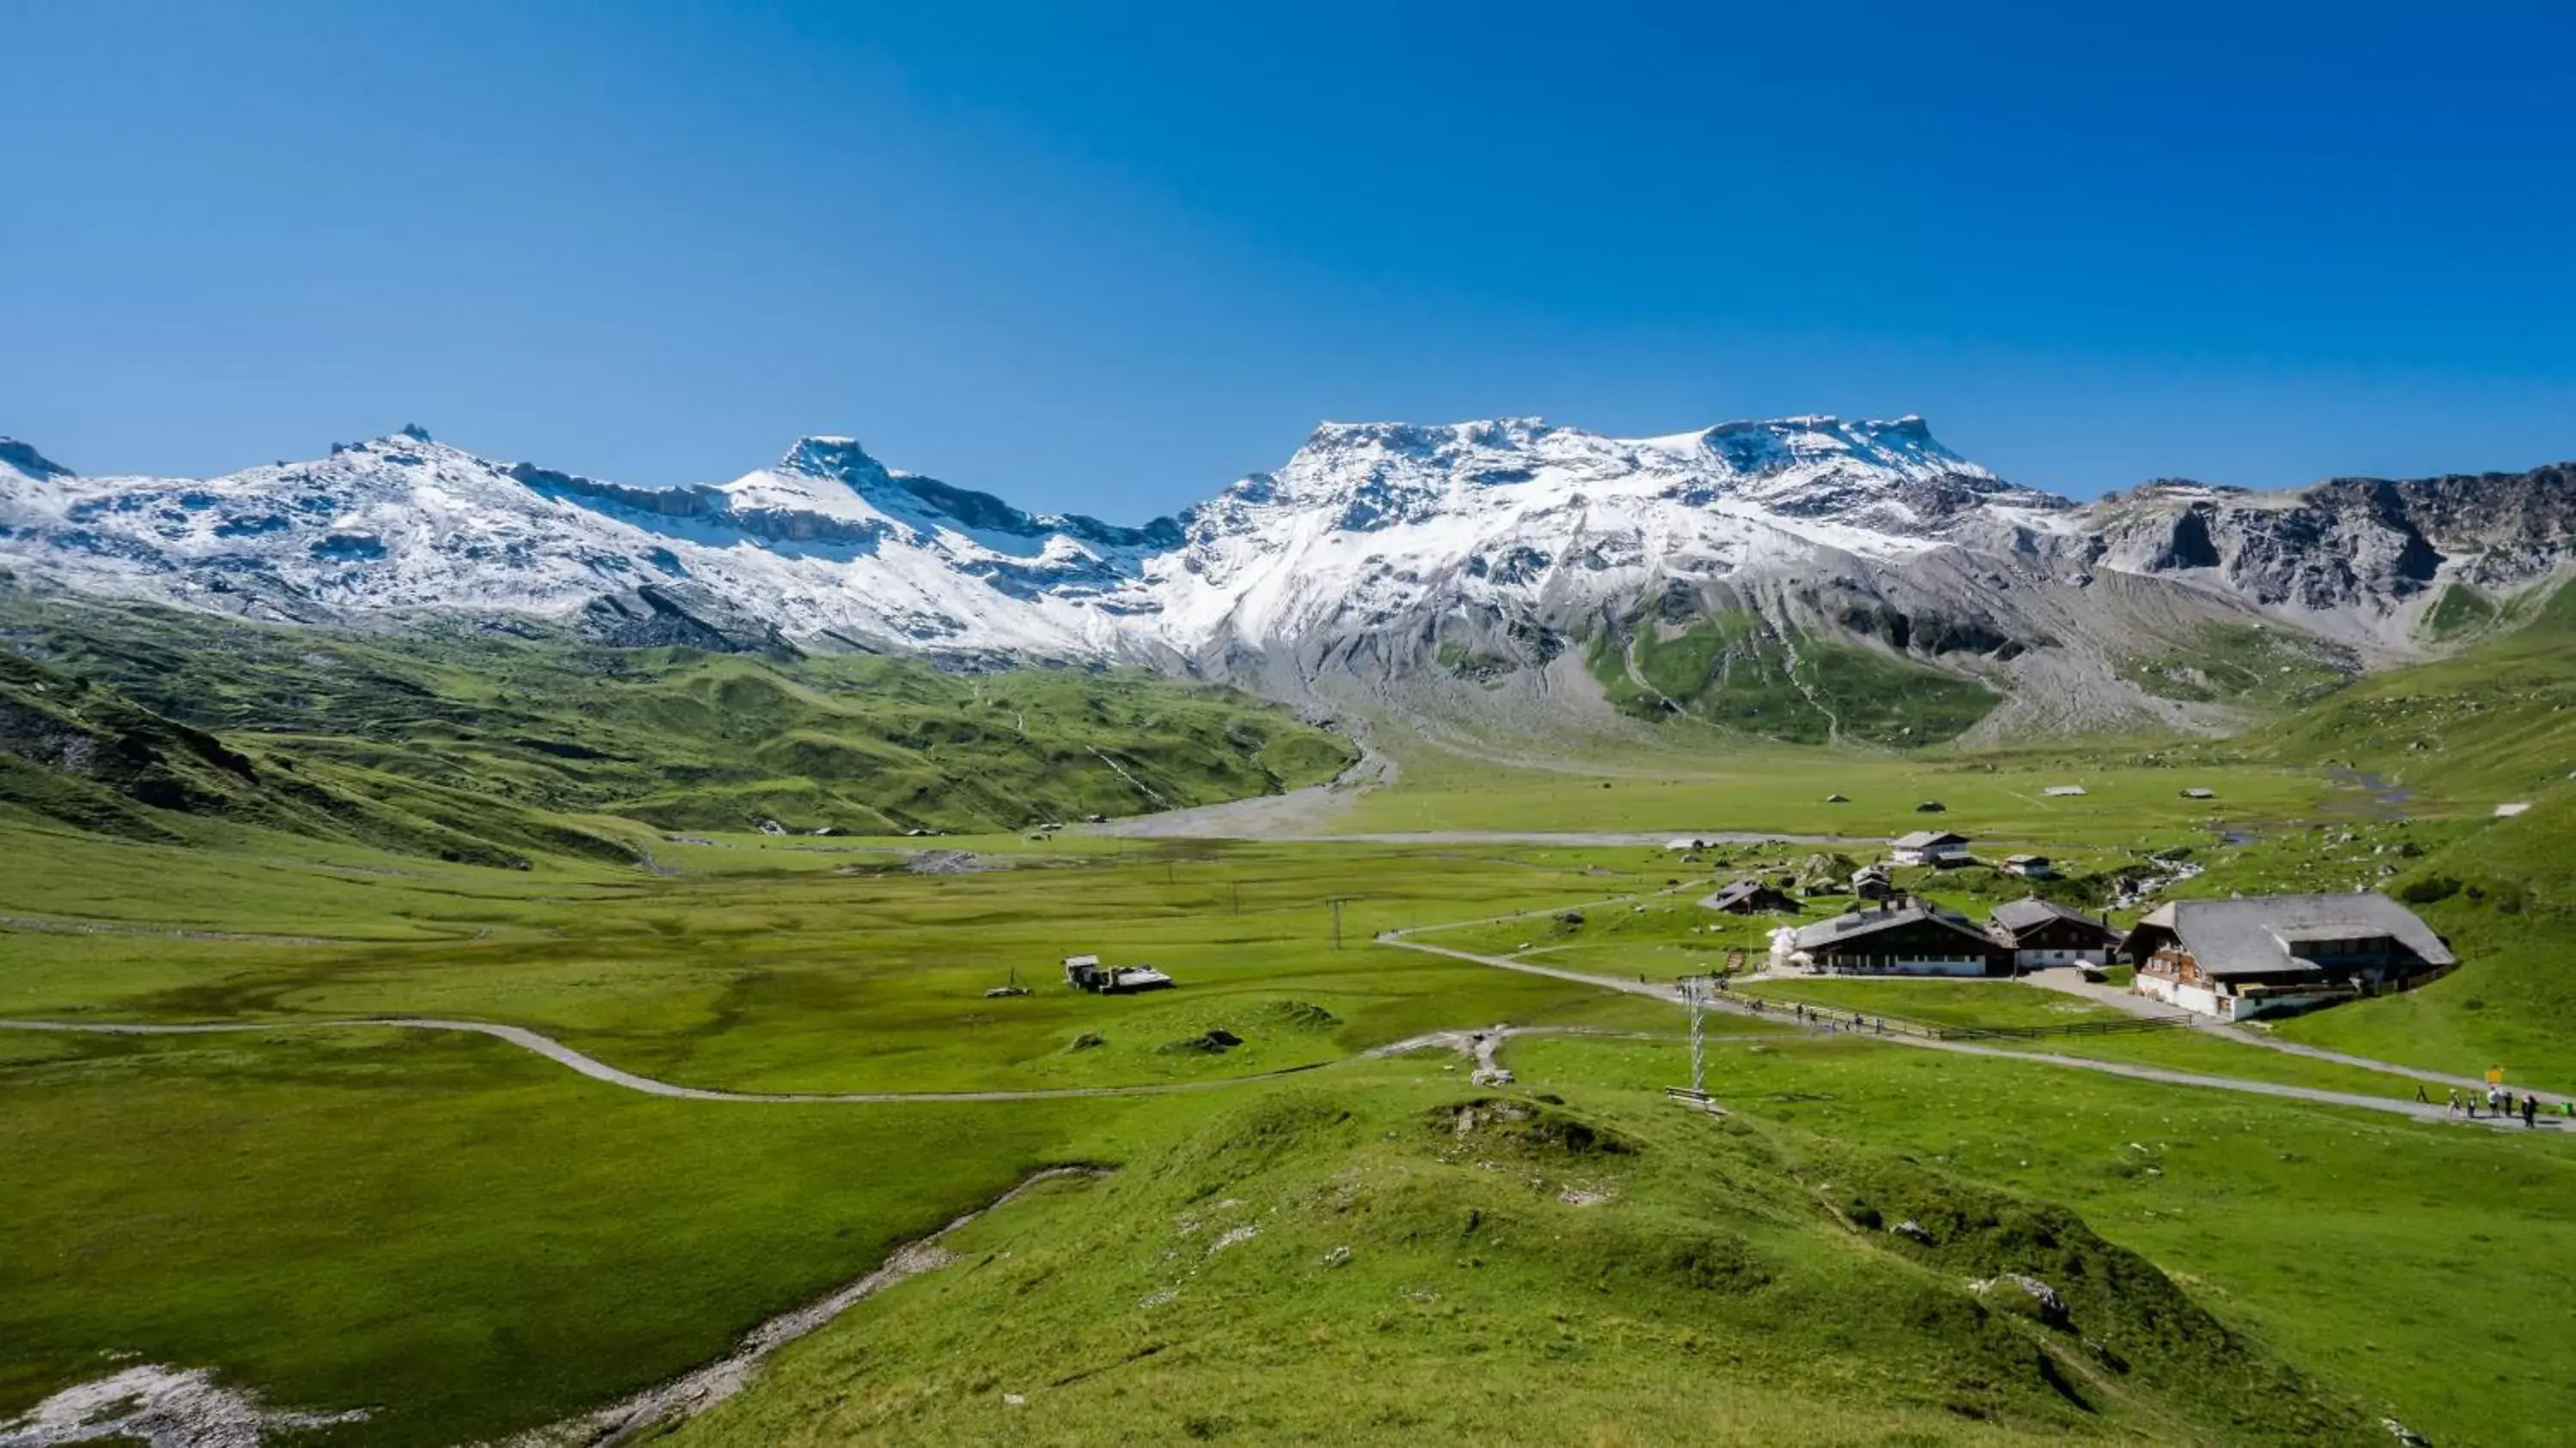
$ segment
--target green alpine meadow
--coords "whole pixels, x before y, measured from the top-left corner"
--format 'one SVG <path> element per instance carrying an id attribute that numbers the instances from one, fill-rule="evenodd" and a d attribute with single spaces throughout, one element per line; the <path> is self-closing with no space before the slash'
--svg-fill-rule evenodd
<path id="1" fill-rule="evenodd" d="M 2576 797 L 2546 778 L 2571 739 L 2548 683 L 2558 605 L 2436 662 L 2367 676 L 2226 737 L 2104 737 L 1910 749 L 1638 730 L 1623 748 L 1512 763 L 1386 715 L 1338 721 L 1384 763 L 1355 784 L 1350 737 L 1245 695 L 1120 669 L 943 669 L 914 660 L 592 645 L 541 630 L 337 632 L 18 592 L 7 597 L 0 1042 L 6 1442 L 57 1442 L 92 1394 L 147 1394 L 200 1433 L 227 1411 L 278 1443 L 593 1443 L 644 1430 L 684 1443 L 1242 1441 L 2369 1444 L 2550 1444 L 2567 1416 L 2576 1322 L 2543 1283 L 2576 1264 L 2576 1015 L 2561 961 L 2576 944 L 2566 853 Z M 2170 903 L 2377 891 L 2419 913 L 2460 960 L 2430 982 L 2244 1024 L 2189 1016 L 2129 993 L 2135 960 L 2067 980 L 1798 970 L 1775 956 L 1778 934 L 1885 907 L 1850 891 L 1875 862 L 1894 890 L 1973 920 L 2033 898 L 2120 930 Z M 2450 1109 L 2493 1066 L 2546 1103 L 2531 1125 Z M 1887 866 L 1888 843 L 1930 820 L 1975 841 L 1968 863 Z M 1071 956 L 1153 966 L 1168 988 L 1096 993 L 1066 983 Z M 1778 884 L 1787 910 L 1733 915 L 1707 902 L 1739 879 Z M 1718 981 L 1694 1023 L 1678 981 Z"/>

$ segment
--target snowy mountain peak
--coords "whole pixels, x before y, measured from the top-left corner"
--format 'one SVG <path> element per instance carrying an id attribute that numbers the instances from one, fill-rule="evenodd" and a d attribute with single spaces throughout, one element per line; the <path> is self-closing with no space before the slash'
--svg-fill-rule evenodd
<path id="1" fill-rule="evenodd" d="M 790 448 L 777 466 L 775 471 L 836 479 L 857 486 L 887 477 L 890 470 L 866 452 L 856 439 L 840 436 L 818 435 L 803 438 Z"/>
<path id="2" fill-rule="evenodd" d="M 1523 416 L 1437 425 L 1324 423 L 1277 474 L 1255 474 L 1230 488 L 1215 511 L 1274 508 L 1333 514 L 1332 527 L 1370 532 L 1440 516 L 1515 515 L 1603 506 L 1609 498 L 1703 510 L 1723 501 L 1785 517 L 1834 520 L 1900 536 L 1920 533 L 1984 501 L 2056 509 L 2062 501 L 2013 487 L 1940 443 L 1919 415 L 1887 421 L 1812 416 L 1726 423 L 1697 432 L 1626 441 Z"/>
<path id="3" fill-rule="evenodd" d="M 433 442 L 432 434 L 416 423 L 407 423 L 393 434 L 423 444 Z"/>
<path id="4" fill-rule="evenodd" d="M 886 467 L 849 437 L 813 436 L 796 442 L 776 467 L 726 485 L 738 508 L 804 509 L 843 519 L 861 514 L 931 532 L 947 531 L 970 536 L 987 533 L 1025 539 L 1060 533 L 1130 542 L 1129 533 L 1088 519 L 1029 514 L 992 495 L 950 485 L 935 478 Z"/>
<path id="5" fill-rule="evenodd" d="M 1733 471 L 1755 477 L 1769 476 L 1798 467 L 1844 462 L 1910 479 L 1955 475 L 1989 479 L 1993 475 L 1937 441 L 1921 416 L 1912 414 L 1890 421 L 1862 420 L 1848 422 L 1829 415 L 1724 423 L 1696 435 L 1697 444 Z"/>
<path id="6" fill-rule="evenodd" d="M 48 459 L 29 444 L 10 437 L 0 436 L 0 472 L 12 472 L 31 480 L 73 477 L 73 473 Z"/>

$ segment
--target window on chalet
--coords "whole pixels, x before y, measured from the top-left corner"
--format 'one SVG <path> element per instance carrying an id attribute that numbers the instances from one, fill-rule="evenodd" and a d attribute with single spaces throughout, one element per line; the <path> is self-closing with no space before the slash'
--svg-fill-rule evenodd
<path id="1" fill-rule="evenodd" d="M 2294 941 L 2290 944 L 2289 951 L 2294 958 L 2313 961 L 2336 960 L 2389 955 L 2393 949 L 2393 938 L 2384 935 Z"/>

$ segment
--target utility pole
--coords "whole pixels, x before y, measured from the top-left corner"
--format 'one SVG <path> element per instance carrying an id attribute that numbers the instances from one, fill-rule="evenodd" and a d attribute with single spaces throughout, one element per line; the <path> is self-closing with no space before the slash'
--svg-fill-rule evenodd
<path id="1" fill-rule="evenodd" d="M 1689 1011 L 1690 1037 L 1690 1089 L 1696 1095 L 1704 1096 L 1704 1015 L 1708 1000 L 1709 982 L 1705 976 L 1685 977 L 1682 984 Z"/>
<path id="2" fill-rule="evenodd" d="M 1681 977 L 1677 984 L 1689 1012 L 1690 1034 L 1690 1083 L 1688 1087 L 1670 1086 L 1665 1088 L 1666 1097 L 1676 1104 L 1717 1116 L 1727 1114 L 1705 1092 L 1705 1013 L 1711 1002 L 1715 980 L 1708 974 Z"/>
<path id="3" fill-rule="evenodd" d="M 1241 896 L 1240 881 L 1231 883 L 1232 895 L 1232 914 L 1239 916 L 1241 912 Z"/>
<path id="4" fill-rule="evenodd" d="M 1343 907 L 1352 897 L 1330 897 L 1327 902 L 1331 912 L 1332 924 L 1331 928 L 1333 948 L 1337 951 L 1343 949 L 1342 936 L 1342 927 Z"/>

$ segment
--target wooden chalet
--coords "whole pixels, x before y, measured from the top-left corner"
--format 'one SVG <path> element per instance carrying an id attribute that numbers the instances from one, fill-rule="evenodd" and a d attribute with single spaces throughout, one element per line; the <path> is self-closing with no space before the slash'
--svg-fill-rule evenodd
<path id="1" fill-rule="evenodd" d="M 1796 899 L 1785 891 L 1756 879 L 1748 878 L 1735 881 L 1700 901 L 1704 908 L 1736 915 L 1747 915 L 1755 913 L 1799 913 L 1801 908 Z"/>
<path id="2" fill-rule="evenodd" d="M 1952 976 L 2002 976 L 2013 972 L 2012 950 L 1962 915 L 1917 898 L 1888 901 L 1794 931 L 1783 930 L 1775 938 L 1774 952 L 1782 965 L 1801 966 L 1823 973 Z"/>
<path id="3" fill-rule="evenodd" d="M 1900 836 L 1891 842 L 1891 857 L 1896 864 L 1911 866 L 1945 866 L 1966 863 L 1969 858 L 1969 838 L 1956 832 L 1923 830 Z"/>
<path id="4" fill-rule="evenodd" d="M 2064 965 L 2107 965 L 2124 938 L 2106 922 L 2072 908 L 2034 897 L 1998 905 L 1989 915 L 1989 932 L 2013 951 L 2015 970 Z"/>
<path id="5" fill-rule="evenodd" d="M 2170 902 L 2140 919 L 2119 948 L 2136 966 L 2135 990 L 2187 1010 L 2232 1021 L 2286 1014 L 2420 982 L 2457 964 L 2455 954 L 2412 912 L 2383 893 L 2357 893 Z"/>

